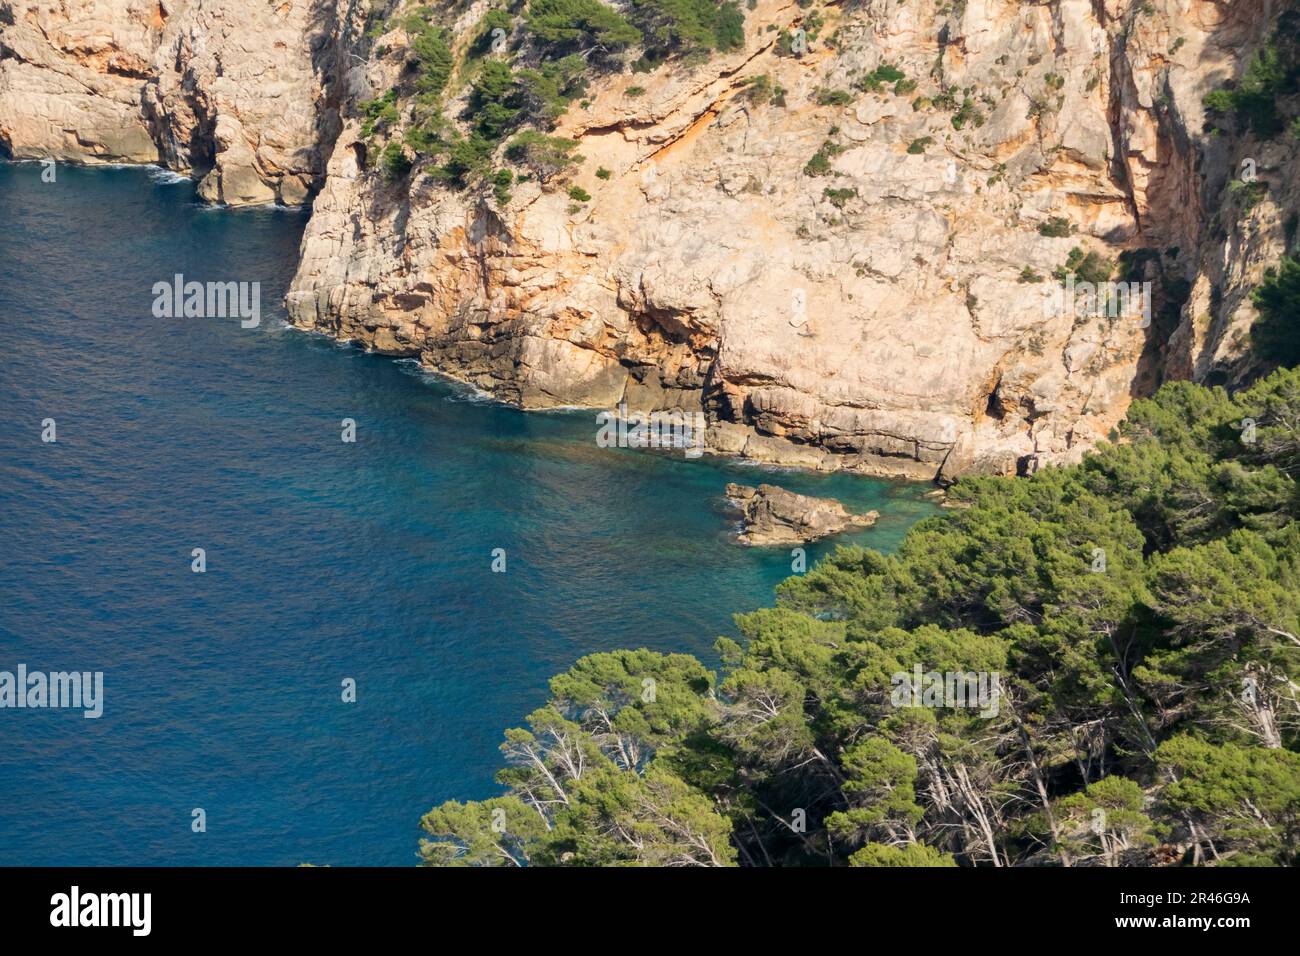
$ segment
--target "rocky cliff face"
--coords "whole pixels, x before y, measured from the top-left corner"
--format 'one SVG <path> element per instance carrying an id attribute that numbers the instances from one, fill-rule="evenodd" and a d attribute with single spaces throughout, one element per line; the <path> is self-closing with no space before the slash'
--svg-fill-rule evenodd
<path id="1" fill-rule="evenodd" d="M 94 162 L 160 163 L 198 178 L 203 198 L 232 205 L 272 202 L 302 203 L 319 180 L 339 125 L 335 79 L 341 72 L 340 37 L 346 34 L 346 17 L 334 5 L 304 0 L 34 0 L 0 1 L 0 145 L 15 157 Z"/>
<path id="2" fill-rule="evenodd" d="M 151 5 L 87 1 L 96 29 L 73 28 L 65 3 L 10 3 L 0 34 L 0 133 L 13 151 L 140 159 L 152 148 L 169 164 L 203 173 L 205 196 L 246 201 L 299 195 L 314 183 L 327 144 L 332 143 L 288 303 L 293 322 L 405 356 L 519 406 L 703 410 L 713 450 L 778 463 L 931 479 L 978 471 L 1010 473 L 1073 460 L 1121 420 L 1131 399 L 1171 376 L 1232 383 L 1252 370 L 1242 343 L 1254 314 L 1248 293 L 1284 251 L 1298 175 L 1295 144 L 1211 133 L 1202 102 L 1207 92 L 1236 77 L 1277 19 L 1273 0 L 870 0 L 828 4 L 759 0 L 745 13 L 745 48 L 700 62 L 600 75 L 553 133 L 577 140 L 583 161 L 567 178 L 519 183 L 503 205 L 485 188 L 451 189 L 425 164 L 393 179 L 375 161 L 388 136 L 397 145 L 414 107 L 400 100 L 397 127 L 375 138 L 358 107 L 400 84 L 411 50 L 395 9 L 369 10 L 376 37 L 357 44 L 359 12 L 327 3 Z M 1076 315 L 1053 276 L 1077 249 L 1124 262 L 1128 279 L 1151 283 L 1148 315 Z M 462 56 L 489 4 L 432 6 Z M 1268 188 L 1248 200 L 1226 187 L 1248 158 Z M 463 126 L 464 77 L 454 72 L 443 111 L 446 123 Z M 883 64 L 906 78 L 879 83 Z"/>
<path id="3" fill-rule="evenodd" d="M 348 119 L 303 246 L 303 262 L 288 303 L 296 322 L 408 356 L 523 407 L 577 406 L 705 409 L 712 448 L 768 461 L 928 478 L 977 471 L 1012 472 L 1076 458 L 1121 419 L 1132 396 L 1154 387 L 1161 375 L 1230 376 L 1249 315 L 1248 291 L 1281 252 L 1287 169 L 1280 153 L 1259 156 L 1261 176 L 1276 174 L 1279 188 L 1248 222 L 1208 222 L 1238 157 L 1204 133 L 1203 96 L 1241 69 L 1242 55 L 1266 30 L 1269 4 L 1204 0 L 902 3 L 879 0 L 823 8 L 824 25 L 803 56 L 781 56 L 774 28 L 795 30 L 810 14 L 793 3 L 762 0 L 746 16 L 746 49 L 695 67 L 613 76 L 599 83 L 586 109 L 570 109 L 556 133 L 577 139 L 585 161 L 573 181 L 594 198 L 575 207 L 562 188 L 520 187 L 508 206 L 446 189 L 421 173 L 393 186 L 366 164 L 357 119 Z M 1154 250 L 1135 257 L 1134 278 L 1153 282 L 1153 321 L 1105 316 L 1081 320 L 1043 299 L 1062 290 L 1049 277 L 1078 245 L 1113 258 L 1120 250 Z M 862 92 L 846 105 L 835 96 L 887 61 L 918 82 L 911 93 Z M 384 38 L 392 52 L 365 67 L 365 85 L 378 92 L 391 86 L 404 38 L 399 32 Z M 957 130 L 953 113 L 930 105 L 952 91 L 974 111 Z M 784 89 L 784 107 L 749 95 L 760 74 Z M 810 158 L 828 158 L 828 175 L 805 175 Z"/>

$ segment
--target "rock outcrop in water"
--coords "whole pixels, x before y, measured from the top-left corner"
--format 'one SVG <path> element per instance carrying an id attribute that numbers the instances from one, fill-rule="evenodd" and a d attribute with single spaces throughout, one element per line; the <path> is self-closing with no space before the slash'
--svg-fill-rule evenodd
<path id="1" fill-rule="evenodd" d="M 794 493 L 778 486 L 763 483 L 755 487 L 729 483 L 726 488 L 726 496 L 742 513 L 742 526 L 738 536 L 739 543 L 750 546 L 787 546 L 811 542 L 846 531 L 868 527 L 878 519 L 879 513 L 875 511 L 853 514 L 839 501 Z"/>
<path id="2" fill-rule="evenodd" d="M 1276 22 L 1279 4 L 1266 0 L 995 0 L 827 3 L 759 0 L 745 12 L 744 49 L 702 61 L 599 74 L 553 132 L 576 140 L 583 162 L 569 178 L 517 183 L 504 204 L 485 185 L 456 190 L 408 145 L 419 103 L 399 97 L 392 129 L 377 133 L 361 106 L 408 84 L 413 40 L 399 24 L 409 4 L 375 9 L 291 0 L 274 8 L 217 0 L 152 6 L 123 0 L 0 5 L 0 136 L 14 153 L 147 160 L 152 145 L 167 164 L 203 175 L 203 195 L 237 203 L 296 197 L 320 184 L 287 307 L 294 322 L 420 362 L 526 409 L 573 406 L 704 412 L 711 450 L 800 467 L 948 480 L 970 472 L 1017 473 L 1076 459 L 1121 420 L 1131 399 L 1172 376 L 1233 384 L 1255 371 L 1244 338 L 1255 313 L 1248 295 L 1284 251 L 1300 173 L 1295 147 L 1285 140 L 1213 132 L 1203 97 L 1237 76 Z M 1074 315 L 1054 274 L 1084 256 L 1123 262 L 1118 274 L 1151 290 L 1134 315 Z M 488 2 L 430 6 L 459 57 L 479 37 Z M 454 73 L 440 111 L 445 125 L 465 129 L 466 76 Z M 1227 189 L 1246 159 L 1264 187 Z M 385 149 L 414 168 L 395 177 L 377 159 Z M 95 28 L 73 27 L 72 7 L 90 10 Z M 807 49 L 788 42 L 804 28 Z"/>

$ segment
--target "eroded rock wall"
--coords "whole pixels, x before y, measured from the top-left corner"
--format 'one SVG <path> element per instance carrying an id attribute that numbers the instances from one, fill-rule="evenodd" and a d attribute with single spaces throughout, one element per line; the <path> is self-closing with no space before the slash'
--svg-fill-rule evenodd
<path id="1" fill-rule="evenodd" d="M 412 42 L 398 25 L 409 4 L 332 0 L 0 0 L 0 143 L 15 156 L 160 163 L 198 176 L 204 197 L 234 204 L 315 199 L 288 305 L 293 322 L 421 362 L 520 407 L 704 411 L 713 450 L 777 463 L 930 479 L 979 472 L 1015 473 L 1076 459 L 1122 418 L 1131 400 L 1174 376 L 1233 385 L 1257 371 L 1246 348 L 1252 290 L 1290 242 L 1300 176 L 1293 142 L 1215 133 L 1206 119 L 1204 95 L 1237 76 L 1276 20 L 1281 0 L 862 0 L 802 7 L 790 0 L 759 0 L 745 15 L 745 49 L 700 63 L 601 75 L 553 133 L 576 139 L 584 161 L 569 178 L 516 184 L 504 206 L 485 188 L 451 189 L 425 164 L 392 182 L 375 163 L 386 137 L 369 134 L 359 105 L 401 85 Z M 1053 275 L 1076 248 L 1125 262 L 1126 279 L 1152 283 L 1151 318 L 1073 315 Z M 489 5 L 480 0 L 433 7 L 462 53 Z M 883 63 L 897 67 L 915 87 L 864 89 L 863 79 Z M 1230 185 L 1247 159 L 1268 188 L 1250 204 Z M 464 76 L 454 74 L 444 119 L 463 128 Z M 777 38 L 808 28 L 808 49 L 795 56 Z"/>
<path id="2" fill-rule="evenodd" d="M 1203 95 L 1239 71 L 1243 52 L 1266 30 L 1270 3 L 1247 0 L 970 1 L 964 4 L 875 0 L 823 8 L 826 23 L 804 57 L 778 56 L 775 28 L 797 29 L 808 13 L 793 3 L 761 0 L 746 16 L 746 49 L 693 68 L 613 76 L 598 83 L 588 107 L 571 109 L 556 133 L 578 139 L 585 161 L 573 181 L 594 198 L 575 206 L 563 190 L 522 186 L 507 206 L 447 189 L 424 174 L 392 186 L 368 167 L 357 118 L 348 118 L 307 234 L 289 305 L 295 322 L 408 356 L 522 407 L 705 408 L 712 448 L 761 460 L 927 478 L 975 471 L 1012 472 L 1075 459 L 1121 420 L 1131 399 L 1170 374 L 1204 377 L 1238 352 L 1250 286 L 1282 250 L 1279 224 L 1228 224 L 1229 240 L 1205 242 L 1207 217 L 1236 161 L 1204 134 Z M 1043 300 L 1062 291 L 1050 277 L 1077 245 L 1113 258 L 1123 250 L 1147 250 L 1132 276 L 1153 283 L 1155 321 L 1080 320 Z M 863 92 L 847 105 L 819 105 L 886 61 L 919 84 L 906 95 Z M 373 95 L 393 85 L 399 53 L 358 68 L 355 85 Z M 937 99 L 947 90 L 972 100 L 979 117 L 956 128 L 953 112 L 913 105 L 918 96 Z M 750 99 L 747 82 L 763 73 L 785 90 L 783 107 Z M 829 175 L 805 175 L 805 164 L 829 143 Z M 1041 230 L 1059 217 L 1074 233 L 1051 238 Z M 1260 169 L 1282 162 L 1266 152 Z"/>
<path id="3" fill-rule="evenodd" d="M 339 124 L 334 76 L 339 76 L 348 11 L 344 5 L 318 0 L 8 0 L 0 3 L 0 145 L 14 157 L 86 162 L 159 163 L 199 179 L 201 196 L 211 201 L 239 205 L 273 202 L 302 203 L 320 179 Z"/>

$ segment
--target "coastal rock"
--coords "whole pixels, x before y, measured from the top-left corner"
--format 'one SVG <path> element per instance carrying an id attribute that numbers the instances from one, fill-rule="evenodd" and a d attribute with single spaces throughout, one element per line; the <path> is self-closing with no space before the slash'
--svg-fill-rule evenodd
<path id="1" fill-rule="evenodd" d="M 418 5 L 289 0 L 273 5 L 230 0 L 0 0 L 0 146 L 17 157 L 163 163 L 197 177 L 204 199 L 232 204 L 314 201 L 287 307 L 292 322 L 419 362 L 522 409 L 574 407 L 703 413 L 711 451 L 779 465 L 950 482 L 972 473 L 1021 474 L 1077 460 L 1122 420 L 1131 401 L 1174 377 L 1234 386 L 1259 370 L 1248 349 L 1252 291 L 1287 249 L 1300 186 L 1297 150 L 1218 134 L 1204 96 L 1235 77 L 1277 22 L 1273 0 L 980 0 L 948 5 L 871 0 L 806 8 L 776 0 L 744 4 L 744 49 L 663 65 L 649 73 L 592 70 L 587 91 L 548 133 L 577 140 L 581 166 L 548 182 L 515 180 L 506 203 L 481 184 L 453 189 L 406 140 L 423 105 L 409 97 L 413 48 L 400 20 Z M 1075 316 L 1053 276 L 1076 248 L 1124 263 L 1133 281 L 1150 283 L 1147 316 Z M 489 3 L 425 3 L 460 52 L 477 38 Z M 468 95 L 458 68 L 438 120 L 464 134 Z M 1265 185 L 1250 210 L 1227 187 L 1248 157 Z M 398 88 L 408 92 L 382 130 L 362 106 Z M 390 145 L 414 167 L 394 177 L 378 159 Z M 779 39 L 817 21 L 800 56 Z M 910 88 L 869 79 L 884 64 L 903 72 Z M 490 168 L 523 174 L 497 147 Z"/>
<path id="2" fill-rule="evenodd" d="M 304 202 L 319 183 L 339 125 L 336 88 L 343 71 L 342 39 L 350 28 L 331 5 L 301 0 L 271 4 L 229 0 L 35 0 L 28 2 L 0 2 L 0 147 L 15 158 L 95 163 L 158 163 L 201 180 L 200 195 L 209 201 L 235 205 Z"/>
<path id="3" fill-rule="evenodd" d="M 1268 27 L 1261 0 L 1048 0 L 1030 5 L 1004 0 L 937 6 L 873 1 L 820 9 L 822 37 L 802 56 L 783 55 L 776 38 L 801 23 L 801 10 L 775 0 L 745 8 L 745 49 L 689 66 L 670 64 L 649 74 L 594 76 L 583 107 L 571 107 L 553 133 L 577 140 L 584 162 L 569 180 L 517 183 L 504 206 L 482 192 L 449 190 L 425 169 L 392 183 L 372 161 L 385 139 L 366 135 L 355 101 L 343 106 L 344 125 L 303 240 L 301 264 L 286 301 L 292 322 L 410 357 L 521 408 L 586 407 L 704 411 L 710 450 L 775 464 L 948 482 L 973 473 L 1023 474 L 1078 458 L 1121 420 L 1134 396 L 1148 394 L 1170 374 L 1209 381 L 1244 374 L 1243 331 L 1253 315 L 1248 292 L 1285 248 L 1283 214 L 1297 183 L 1294 152 L 1276 168 L 1256 225 L 1227 223 L 1227 237 L 1206 226 L 1235 158 L 1218 155 L 1205 127 L 1203 97 L 1233 71 Z M 1051 277 L 1076 246 L 1115 260 L 1123 250 L 1155 250 L 1141 261 L 1155 319 L 1077 318 L 1058 302 L 1064 291 Z M 406 59 L 403 33 L 381 36 L 359 88 L 391 90 Z M 918 84 L 908 93 L 861 91 L 861 79 L 886 62 Z M 783 91 L 781 105 L 751 95 L 760 77 Z M 963 123 L 937 99 L 970 96 Z M 457 13 L 456 31 L 476 31 L 478 12 Z M 853 103 L 828 105 L 823 90 L 850 91 Z M 466 100 L 455 96 L 444 117 L 456 123 Z M 1186 283 L 1194 290 L 1186 306 L 1172 292 Z M 592 196 L 574 204 L 570 185 Z"/>
<path id="4" fill-rule="evenodd" d="M 761 484 L 756 487 L 730 483 L 726 486 L 726 496 L 742 512 L 742 527 L 738 539 L 739 543 L 749 546 L 781 546 L 802 544 L 846 531 L 871 526 L 880 515 L 875 511 L 853 515 L 840 501 L 797 494 L 775 485 Z"/>

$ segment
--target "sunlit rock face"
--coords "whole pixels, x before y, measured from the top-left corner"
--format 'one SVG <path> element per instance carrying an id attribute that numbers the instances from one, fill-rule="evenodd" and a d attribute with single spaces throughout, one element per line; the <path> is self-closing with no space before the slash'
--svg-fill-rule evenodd
<path id="1" fill-rule="evenodd" d="M 1271 0 L 968 0 L 964 3 L 870 0 L 825 7 L 761 0 L 745 12 L 745 49 L 698 63 L 596 75 L 582 103 L 573 103 L 553 134 L 577 140 L 583 161 L 566 176 L 517 184 L 503 206 L 485 188 L 451 189 L 422 165 L 390 182 L 359 105 L 399 85 L 411 55 L 398 6 L 386 11 L 328 0 L 267 5 L 214 0 L 169 4 L 100 2 L 0 4 L 0 138 L 15 155 L 162 162 L 200 177 L 203 197 L 232 204 L 315 199 L 288 305 L 293 322 L 405 356 L 525 409 L 572 406 L 703 412 L 711 450 L 779 464 L 947 481 L 968 473 L 1021 473 L 1077 459 L 1121 420 L 1130 402 L 1172 376 L 1232 384 L 1253 372 L 1246 348 L 1251 290 L 1283 252 L 1299 171 L 1286 144 L 1210 133 L 1203 96 L 1234 77 L 1277 18 Z M 1137 298 L 1115 315 L 1053 277 L 1075 250 L 1118 261 Z M 460 51 L 478 34 L 486 2 L 432 7 Z M 1269 189 L 1253 210 L 1242 214 L 1225 188 L 1247 159 Z M 465 78 L 455 75 L 442 113 L 463 127 Z M 798 52 L 777 39 L 809 29 Z M 906 79 L 871 82 L 887 63 Z"/>
<path id="2" fill-rule="evenodd" d="M 340 26 L 330 4 L 299 0 L 272 4 L 242 0 L 41 0 L 15 1 L 0 5 L 0 141 L 16 157 L 92 162 L 159 163 L 199 178 L 202 198 L 231 205 L 304 202 L 321 176 L 339 121 L 331 76 L 338 72 Z"/>

